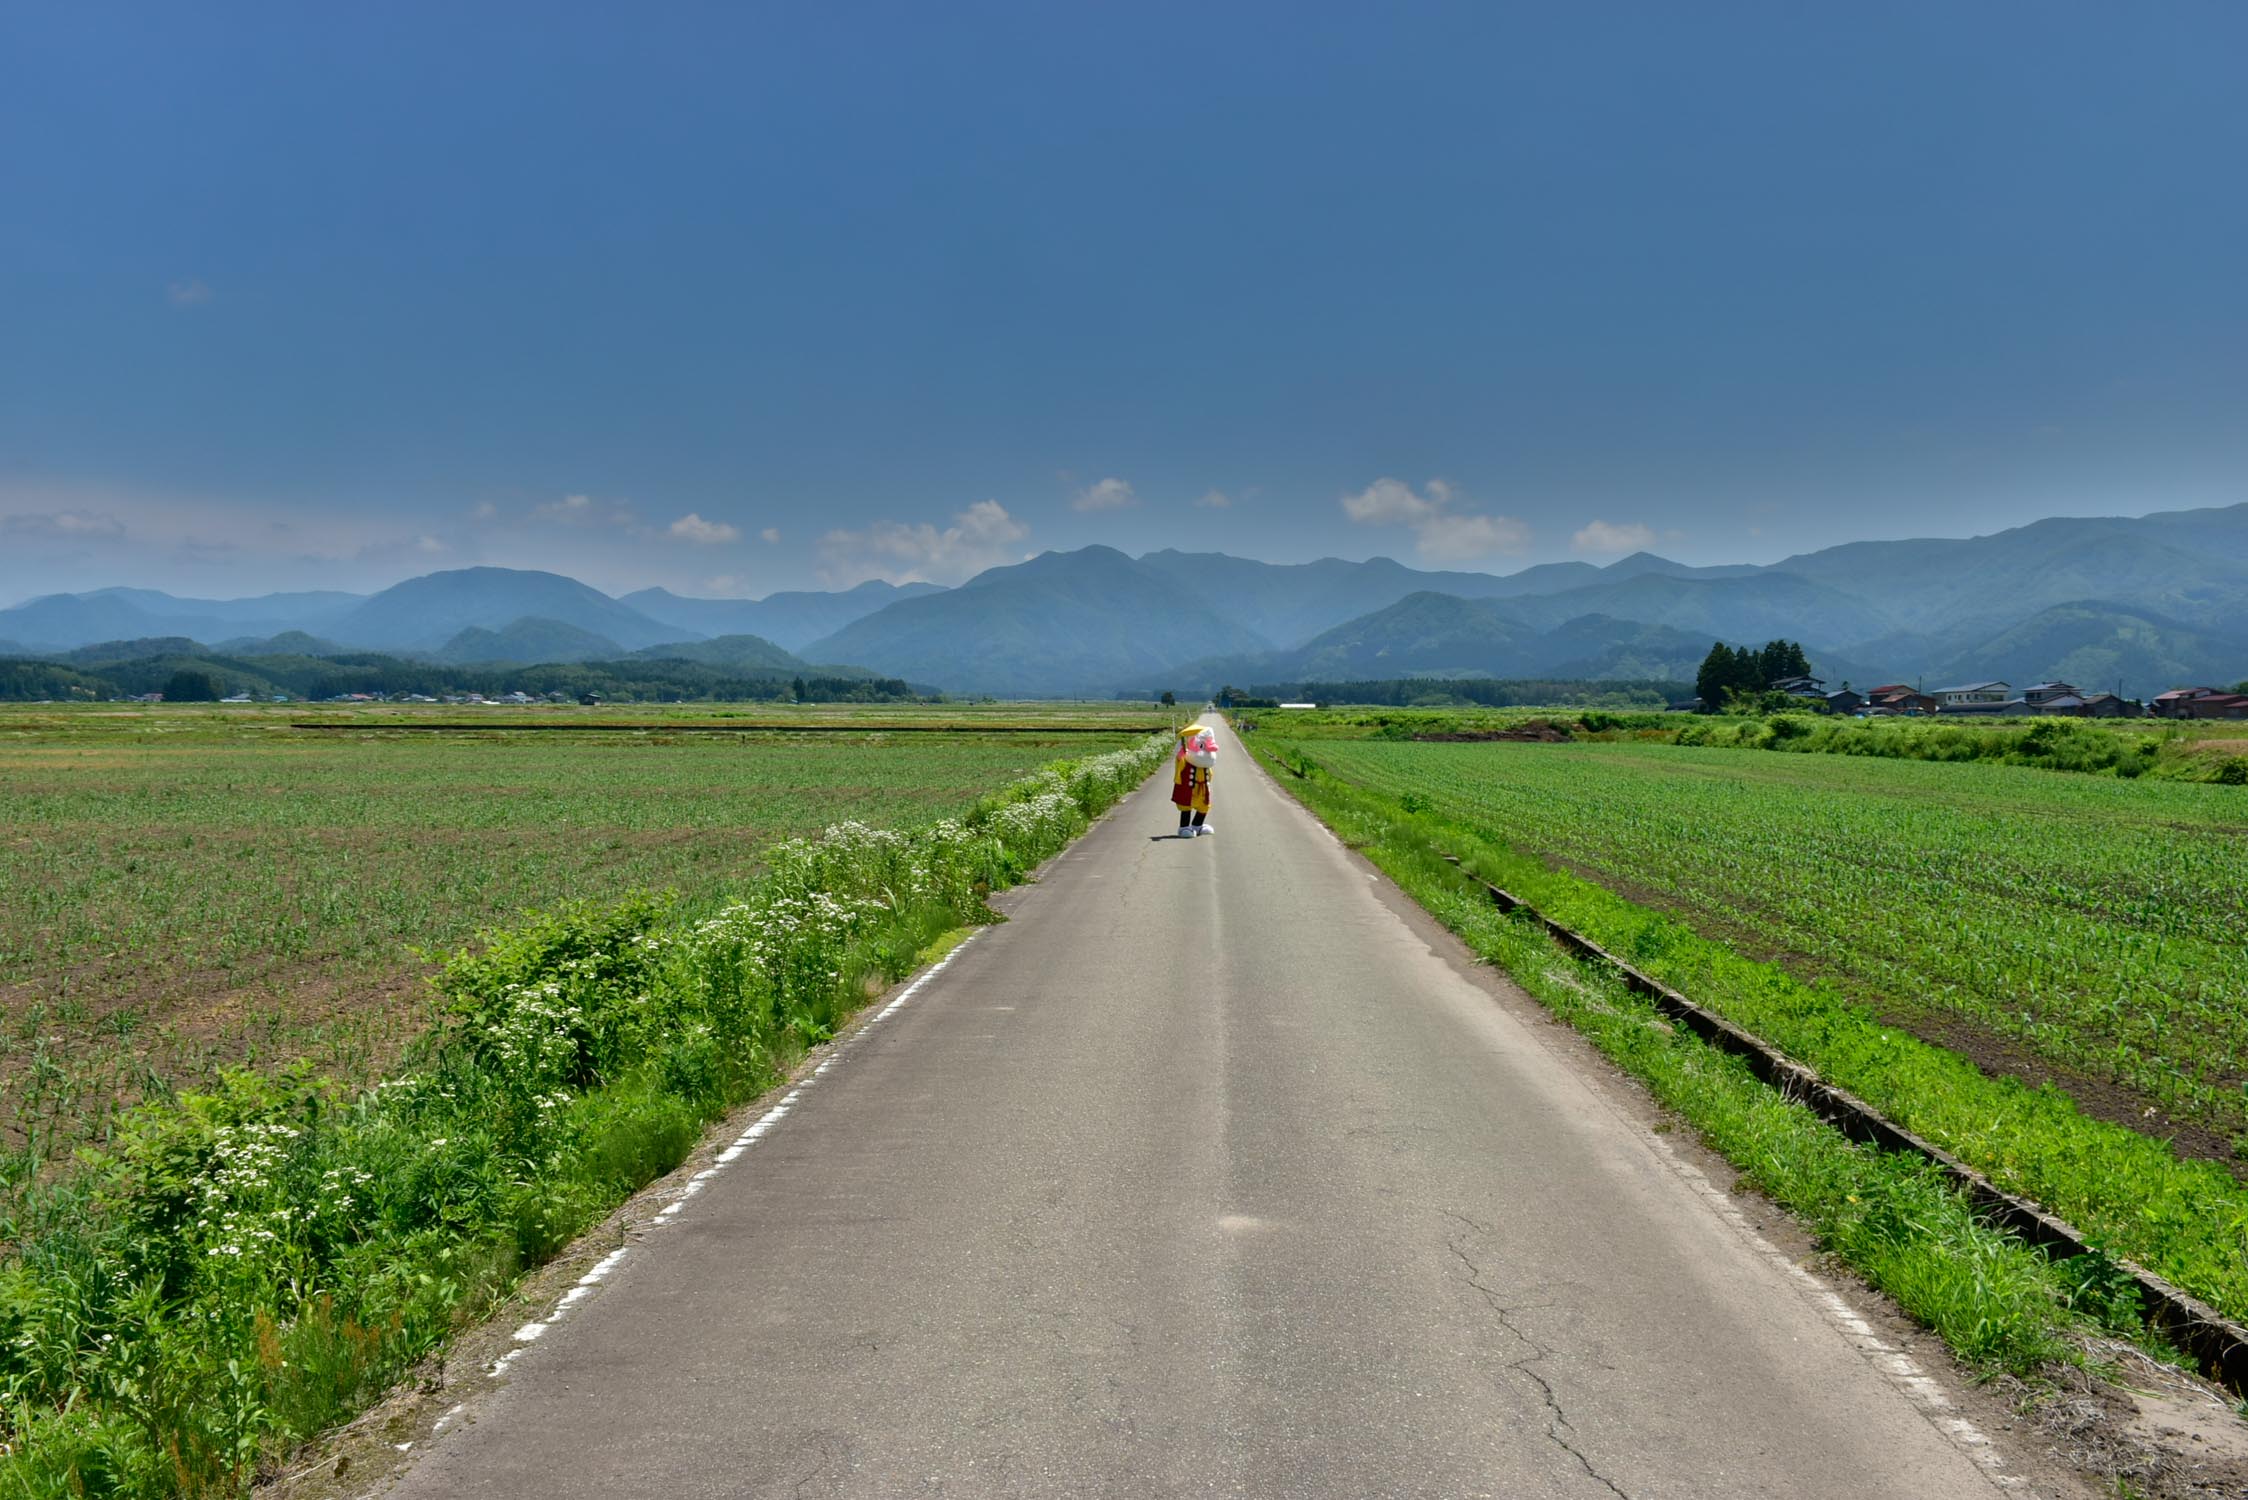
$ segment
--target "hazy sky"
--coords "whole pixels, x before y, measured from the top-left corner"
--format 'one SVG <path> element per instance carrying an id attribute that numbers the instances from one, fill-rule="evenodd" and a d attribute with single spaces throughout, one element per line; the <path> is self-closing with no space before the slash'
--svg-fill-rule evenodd
<path id="1" fill-rule="evenodd" d="M 1291 561 L 1329 554 L 1492 569 L 1649 547 L 1689 561 L 1765 560 L 1855 537 L 1981 533 L 2049 514 L 2131 513 L 2248 500 L 2248 4 L 1806 4 L 968 5 L 104 5 L 0 5 L 0 599 L 122 582 L 200 594 L 375 585 L 476 562 L 557 568 L 605 588 L 751 594 L 882 576 L 946 580 L 1050 546 L 1197 547 Z"/>

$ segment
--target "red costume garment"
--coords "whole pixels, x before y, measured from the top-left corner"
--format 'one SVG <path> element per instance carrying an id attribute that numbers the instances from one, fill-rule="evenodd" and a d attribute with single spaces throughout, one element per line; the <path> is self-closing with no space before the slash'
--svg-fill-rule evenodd
<path id="1" fill-rule="evenodd" d="M 1206 814 L 1209 809 L 1211 763 L 1216 758 L 1217 742 L 1209 729 L 1199 724 L 1189 724 L 1178 733 L 1180 741 L 1175 759 L 1172 800 L 1183 812 Z"/>
<path id="2" fill-rule="evenodd" d="M 1182 750 L 1175 763 L 1172 802 L 1182 809 L 1205 813 L 1209 810 L 1210 769 L 1189 763 Z"/>

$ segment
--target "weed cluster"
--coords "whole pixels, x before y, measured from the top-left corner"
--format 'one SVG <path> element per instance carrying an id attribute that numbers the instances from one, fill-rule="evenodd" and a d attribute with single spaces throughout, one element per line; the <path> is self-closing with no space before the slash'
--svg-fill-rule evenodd
<path id="1" fill-rule="evenodd" d="M 984 893 L 1017 880 L 1153 769 L 1169 742 L 1160 736 L 1137 747 L 1056 766 L 984 799 L 964 815 L 900 833 L 849 823 L 768 849 L 765 875 L 731 904 L 695 921 L 671 898 L 648 895 L 557 908 L 451 958 L 438 979 L 448 1014 L 397 1079 L 353 1095 L 298 1068 L 274 1076 L 232 1071 L 215 1090 L 133 1112 L 83 1170 L 16 1195 L 0 1230 L 12 1253 L 0 1276 L 0 1482 L 25 1495 L 237 1495 L 294 1444 L 349 1414 L 629 1193 L 682 1160 L 709 1121 L 769 1085 L 804 1046 L 828 1036 L 879 980 L 901 976 L 937 936 L 980 918 Z"/>

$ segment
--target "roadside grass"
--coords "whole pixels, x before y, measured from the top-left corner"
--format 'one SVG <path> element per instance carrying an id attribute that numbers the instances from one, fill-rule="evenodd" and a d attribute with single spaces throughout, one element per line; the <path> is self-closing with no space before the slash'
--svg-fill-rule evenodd
<path id="1" fill-rule="evenodd" d="M 443 964 L 444 1015 L 397 1076 L 369 1090 L 343 1087 L 300 1066 L 273 1073 L 229 1070 L 215 1088 L 134 1110 L 78 1170 L 25 1183 L 0 1225 L 0 1489 L 28 1496 L 239 1496 L 298 1444 L 357 1410 L 630 1193 L 682 1160 L 709 1122 L 771 1085 L 798 1055 L 965 924 L 988 919 L 983 899 L 1057 851 L 1158 764 L 1169 738 L 1059 764 L 981 798 L 964 815 L 901 831 L 848 823 L 764 849 L 761 874 L 723 906 L 643 894 L 563 906 L 493 934 Z"/>
<path id="2" fill-rule="evenodd" d="M 346 1083 L 379 1079 L 429 1023 L 426 953 L 442 953 L 533 906 L 634 888 L 674 888 L 691 909 L 756 873 L 764 846 L 854 817 L 901 828 L 931 821 L 1056 759 L 1128 744 L 1122 718 L 1089 710 L 942 708 L 798 712 L 758 704 L 755 710 L 632 710 L 646 733 L 495 732 L 415 736 L 394 728 L 409 717 L 386 709 L 0 709 L 0 1145 L 50 1163 L 101 1137 L 113 1112 L 176 1088 L 208 1088 L 223 1066 L 279 1067 L 301 1058 Z M 617 724 L 613 714 L 569 709 L 449 711 L 451 723 Z M 350 727 L 317 735 L 288 728 L 299 717 Z M 879 724 L 907 724 L 963 733 L 884 733 Z M 811 735 L 764 727 L 775 723 L 841 731 Z M 665 733 L 739 724 L 741 734 Z"/>
<path id="3" fill-rule="evenodd" d="M 1498 965 L 1682 1115 L 1755 1186 L 1802 1217 L 1827 1248 L 1942 1337 L 1969 1364 L 2026 1372 L 2048 1359 L 2073 1357 L 2071 1333 L 2096 1327 L 2167 1350 L 2145 1327 L 2106 1254 L 2060 1263 L 1976 1219 L 1968 1200 L 1925 1163 L 1858 1145 L 1668 1020 L 1602 969 L 1573 959 L 1528 917 L 1500 914 L 1478 882 L 1501 884 L 1785 1050 L 2010 1187 L 2067 1216 L 2102 1241 L 2107 1254 L 2135 1258 L 2237 1316 L 2248 1298 L 2239 1184 L 2208 1164 L 2179 1162 L 2161 1144 L 2077 1114 L 2063 1096 L 1986 1078 L 1963 1059 L 1881 1027 L 1833 992 L 1799 985 L 1778 969 L 1741 959 L 1663 918 L 1513 851 L 1486 831 L 1336 776 L 1303 748 L 1252 736 L 1251 747 L 1280 783 L 1485 958 Z"/>

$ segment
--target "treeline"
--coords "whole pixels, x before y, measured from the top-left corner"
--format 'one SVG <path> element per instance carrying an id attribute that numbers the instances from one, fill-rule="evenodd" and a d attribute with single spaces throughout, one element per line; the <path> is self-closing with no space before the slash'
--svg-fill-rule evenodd
<path id="1" fill-rule="evenodd" d="M 63 665 L 37 660 L 0 659 L 0 701 L 93 701 L 117 695 L 114 687 L 97 675 Z"/>
<path id="2" fill-rule="evenodd" d="M 1719 711 L 1737 698 L 1752 697 L 1789 678 L 1811 676 L 1809 664 L 1801 644 L 1776 638 L 1757 650 L 1744 646 L 1736 649 L 1721 641 L 1715 643 L 1698 670 L 1695 688 L 1704 710 Z"/>
<path id="3" fill-rule="evenodd" d="M 1252 697 L 1317 703 L 1401 707 L 1483 706 L 1488 707 L 1549 706 L 1557 707 L 1660 708 L 1686 693 L 1686 683 L 1657 679 L 1607 680 L 1463 679 L 1411 678 L 1257 685 L 1248 690 Z"/>
<path id="4" fill-rule="evenodd" d="M 618 702 L 709 701 L 893 702 L 922 696 L 901 679 L 825 673 L 801 675 L 784 671 L 747 671 L 672 659 L 543 664 L 454 666 L 413 661 L 372 653 L 330 657 L 190 655 L 169 653 L 77 667 L 39 660 L 0 660 L 0 701 L 92 701 L 157 693 L 203 701 L 245 692 L 259 698 L 326 699 L 349 694 L 449 696 L 467 693 L 583 696 L 589 693 Z"/>

